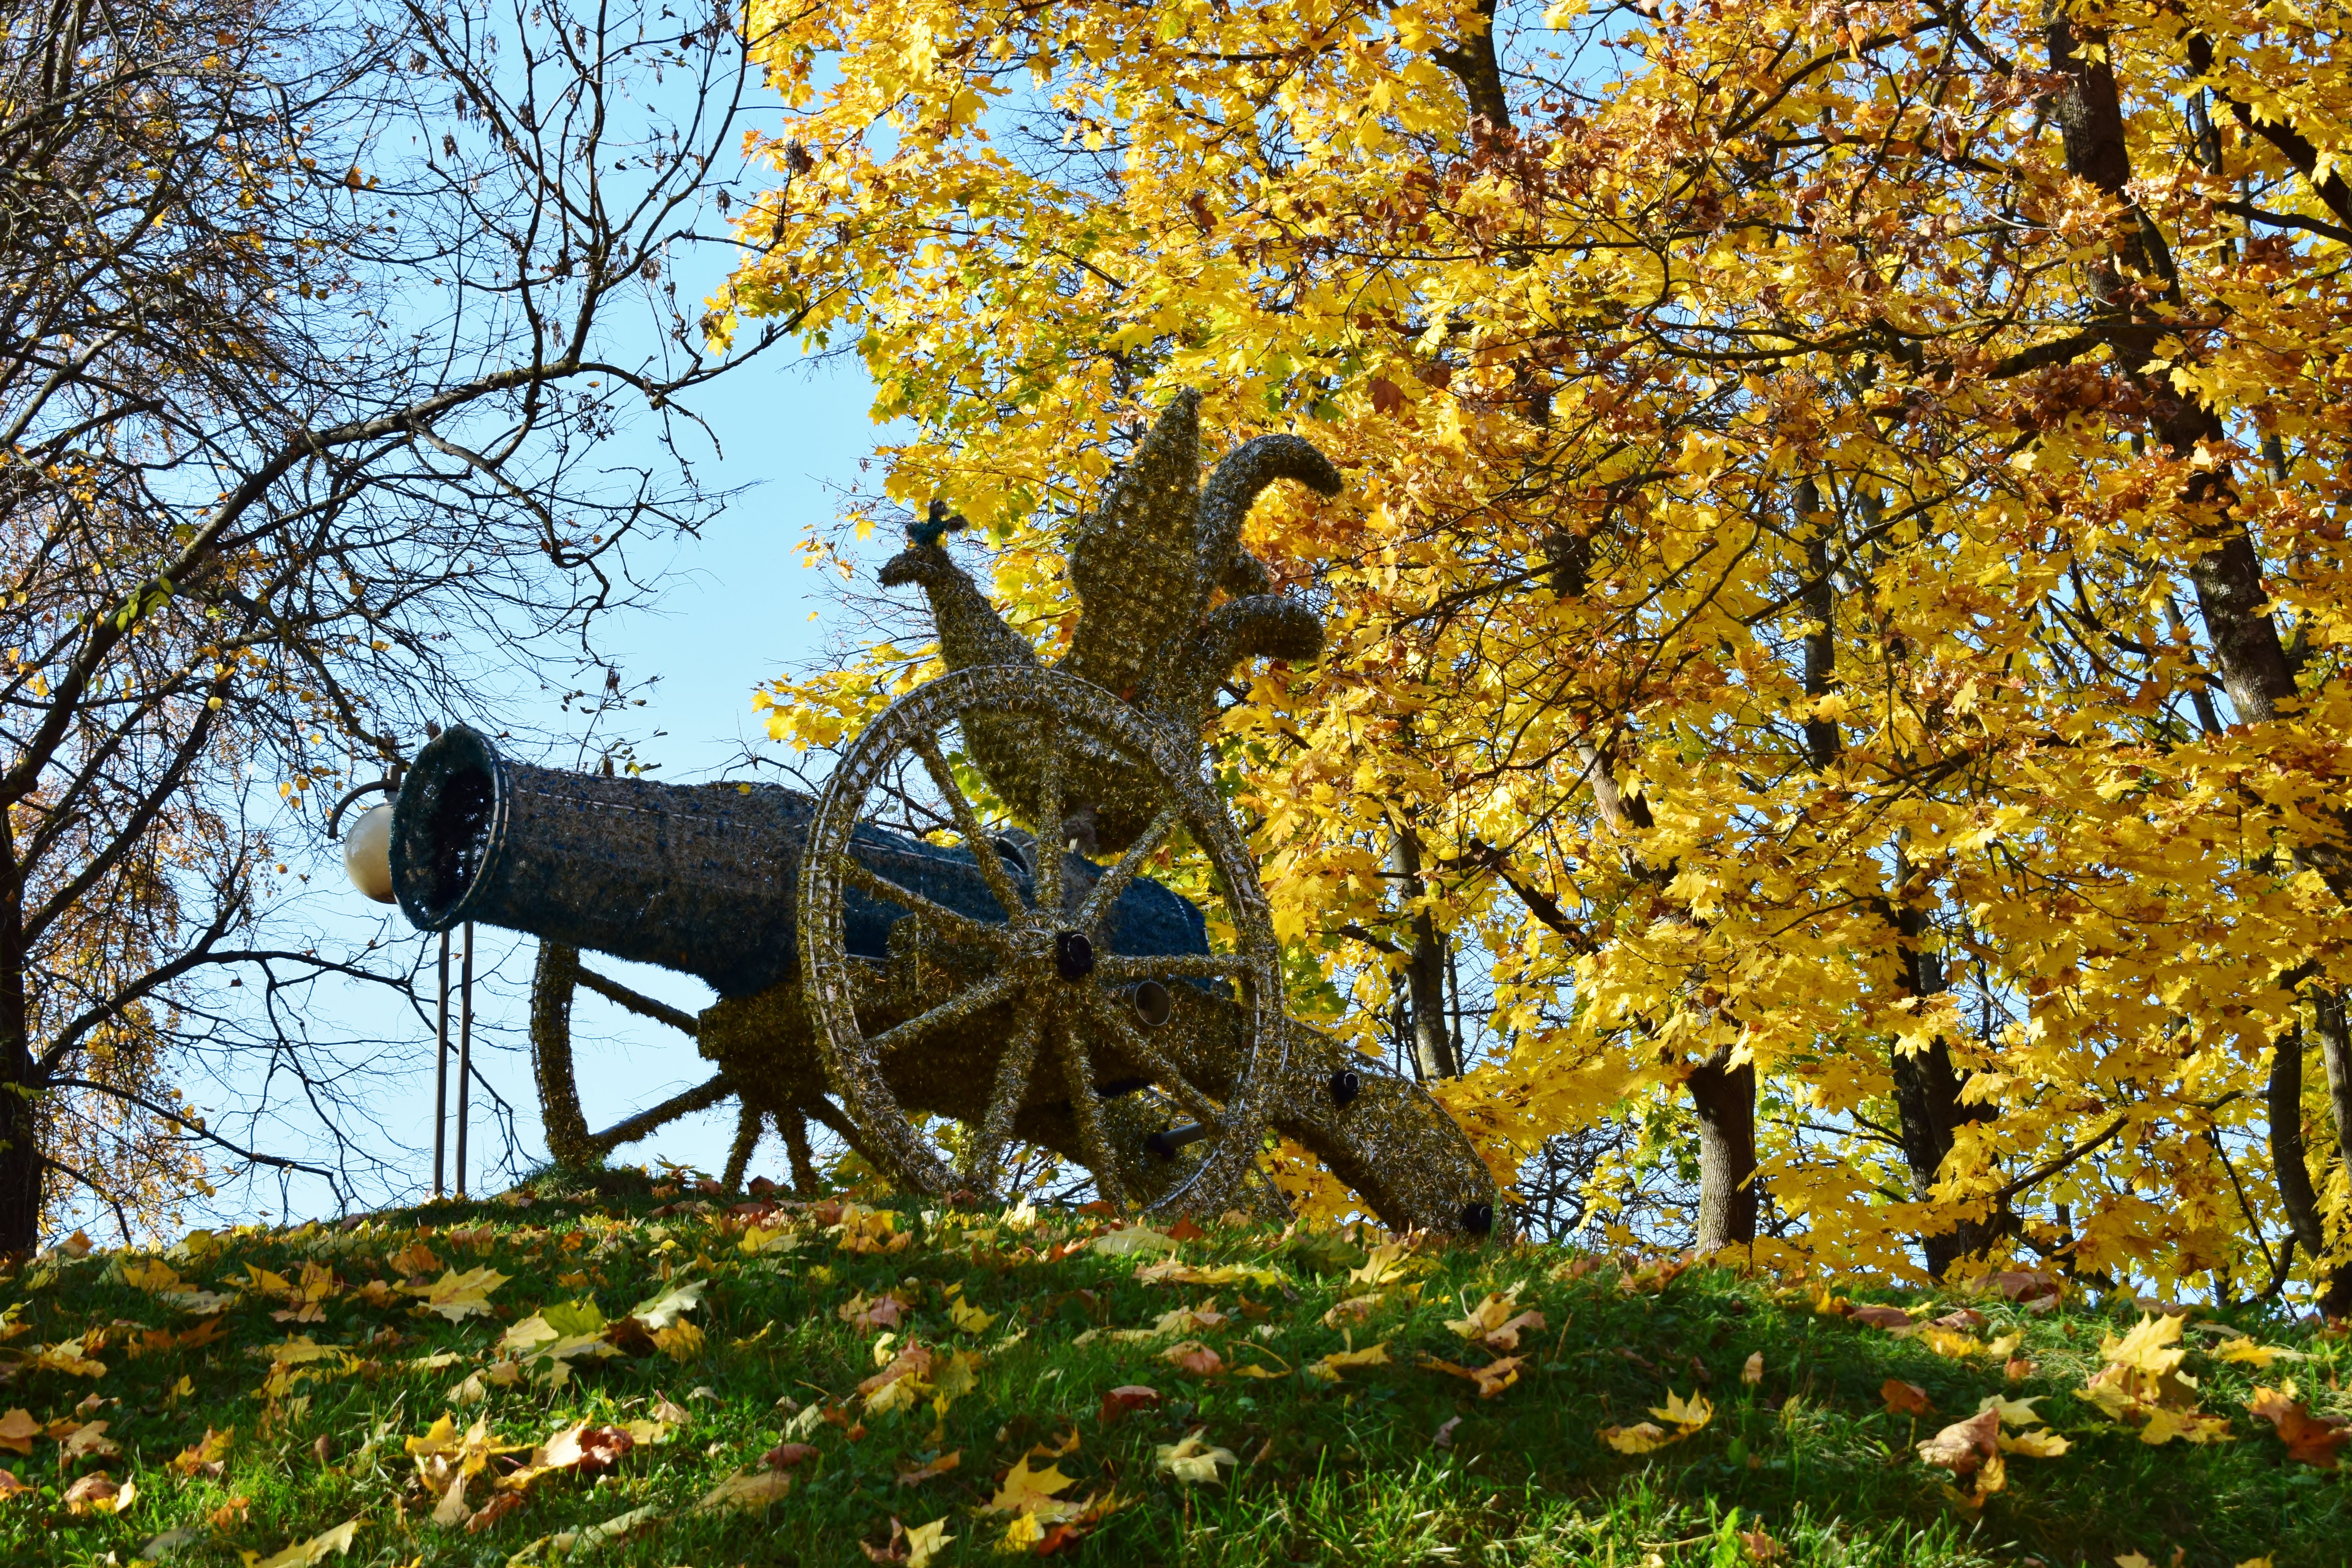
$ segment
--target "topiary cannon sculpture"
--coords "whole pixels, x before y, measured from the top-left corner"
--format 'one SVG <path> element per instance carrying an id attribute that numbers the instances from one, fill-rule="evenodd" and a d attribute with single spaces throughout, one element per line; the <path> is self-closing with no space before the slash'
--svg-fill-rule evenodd
<path id="1" fill-rule="evenodd" d="M 1321 628 L 1303 607 L 1276 595 L 1237 538 L 1252 500 L 1282 477 L 1336 491 L 1339 476 L 1305 441 L 1278 436 L 1250 443 L 1197 488 L 1196 398 L 1180 395 L 1074 540 L 1070 570 L 1084 608 L 1071 648 L 1051 669 L 1003 622 L 940 543 L 951 521 L 936 505 L 882 581 L 919 584 L 929 596 L 949 673 L 903 696 L 853 742 L 819 798 L 768 785 L 681 786 L 538 768 L 506 758 L 474 731 L 453 728 L 418 755 L 395 800 L 390 855 L 395 894 L 410 921 L 431 931 L 475 920 L 541 936 L 530 1031 L 549 1144 L 560 1162 L 583 1164 L 677 1116 L 737 1096 L 742 1113 L 726 1181 L 735 1186 L 763 1124 L 772 1118 L 791 1152 L 796 1184 L 814 1181 L 805 1122 L 827 1126 L 898 1186 L 937 1196 L 1003 1197 L 1008 1154 L 1021 1146 L 1087 1169 L 1100 1197 L 1123 1212 L 1201 1213 L 1279 1202 L 1259 1172 L 1270 1132 L 1297 1140 L 1392 1226 L 1482 1232 L 1492 1226 L 1494 1183 L 1475 1152 L 1434 1100 L 1284 1014 L 1280 961 L 1253 860 L 1202 772 L 1200 734 L 1215 686 L 1251 655 L 1312 658 Z M 692 1034 L 719 1071 L 701 1087 L 597 1134 L 583 1120 L 571 1060 L 569 1005 L 581 985 Z M 642 997 L 583 966 L 582 949 L 699 974 L 719 996 L 697 1017 Z"/>

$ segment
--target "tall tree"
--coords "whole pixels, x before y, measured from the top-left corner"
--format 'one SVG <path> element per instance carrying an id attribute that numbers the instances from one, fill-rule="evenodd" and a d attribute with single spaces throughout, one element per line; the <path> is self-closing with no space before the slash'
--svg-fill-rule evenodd
<path id="1" fill-rule="evenodd" d="M 1321 669 L 1257 671 L 1218 743 L 1258 826 L 1284 937 L 1342 979 L 1386 927 L 1388 825 L 1412 822 L 1432 921 L 1496 955 L 1494 1024 L 1511 1045 L 1442 1091 L 1503 1166 L 1557 1134 L 1613 1120 L 1674 1133 L 1597 1143 L 1596 1191 L 1685 1154 L 1707 1179 L 1689 1237 L 1753 1243 L 1756 1254 L 1936 1274 L 2016 1255 L 2162 1285 L 2193 1276 L 2225 1292 L 2302 1285 L 2338 1303 L 2352 1252 L 2341 1138 L 2271 1138 L 2289 1098 L 2314 1129 L 2335 1119 L 2315 1078 L 2269 1090 L 2282 1043 L 2340 1040 L 2351 708 L 2338 355 L 2352 227 L 2334 166 L 2352 81 L 2314 24 L 2268 13 L 2255 32 L 2217 5 L 1558 5 L 1536 21 L 1474 3 L 1027 6 L 893 3 L 777 10 L 762 58 L 797 121 L 771 152 L 792 179 L 742 226 L 759 239 L 714 327 L 816 304 L 804 325 L 865 353 L 885 413 L 914 423 L 857 521 L 941 493 L 991 531 L 998 588 L 1048 640 L 1064 633 L 1055 539 L 1159 398 L 1196 384 L 1230 440 L 1277 426 L 1308 433 L 1351 477 L 1343 502 L 1270 498 L 1250 547 L 1332 616 Z M 872 711 L 920 651 L 778 687 L 778 732 L 820 744 Z M 2272 1150 L 2298 1152 L 2323 1231 L 2315 1255 Z"/>
<path id="2" fill-rule="evenodd" d="M 593 448 L 633 404 L 667 438 L 691 423 L 679 400 L 719 370 L 665 275 L 736 138 L 746 55 L 725 12 L 415 4 L 358 12 L 292 0 L 10 0 L 0 11 L 0 519 L 6 574 L 0 637 L 0 1254 L 34 1246 L 47 1215 L 84 1192 L 150 1219 L 195 1176 L 194 1156 L 290 1168 L 302 1163 L 225 1135 L 176 1093 L 190 1051 L 251 1046 L 332 1124 L 362 1110 L 307 1051 L 285 1005 L 322 971 L 402 981 L 400 972 L 329 958 L 281 914 L 283 839 L 354 779 L 386 769 L 477 682 L 516 658 L 604 675 L 586 636 L 596 615 L 636 592 L 625 551 L 637 536 L 693 526 L 709 504 L 687 475 L 604 468 Z M 229 1005 L 245 973 L 262 980 L 254 1009 Z"/>

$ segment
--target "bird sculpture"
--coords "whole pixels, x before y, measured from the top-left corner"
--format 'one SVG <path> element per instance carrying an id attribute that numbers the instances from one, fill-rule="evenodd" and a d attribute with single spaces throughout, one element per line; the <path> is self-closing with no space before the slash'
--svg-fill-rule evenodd
<path id="1" fill-rule="evenodd" d="M 1241 529 L 1256 497 L 1278 479 L 1294 479 L 1328 497 L 1342 489 L 1338 469 L 1307 441 L 1287 434 L 1256 437 L 1226 458 L 1201 486 L 1197 391 L 1181 390 L 1073 534 L 1067 569 L 1082 608 L 1070 647 L 1052 668 L 1119 696 L 1172 733 L 1197 746 L 1219 686 L 1248 658 L 1312 660 L 1321 650 L 1322 626 L 1309 607 L 1274 593 L 1267 571 L 1240 544 Z M 1044 668 L 1031 643 L 1003 621 L 967 573 L 951 561 L 941 540 L 964 521 L 934 500 L 928 516 L 909 528 L 909 544 L 880 571 L 885 586 L 918 584 L 928 597 L 943 662 L 951 669 L 987 665 Z M 1063 841 L 1081 854 L 1119 854 L 1144 833 L 1156 813 L 1155 798 L 1128 766 L 1079 742 L 1065 761 Z M 1002 799 L 1040 830 L 1037 715 L 996 714 L 968 717 L 965 740 L 971 761 Z"/>

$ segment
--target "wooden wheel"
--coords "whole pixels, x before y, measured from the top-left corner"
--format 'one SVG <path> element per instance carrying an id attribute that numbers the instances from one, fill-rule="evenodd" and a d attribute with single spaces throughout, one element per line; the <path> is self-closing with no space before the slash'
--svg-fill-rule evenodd
<path id="1" fill-rule="evenodd" d="M 1064 1126 L 1100 1198 L 1119 1210 L 1212 1212 L 1233 1202 L 1261 1152 L 1270 1093 L 1281 1079 L 1286 1036 L 1278 955 L 1254 865 L 1221 803 L 1198 771 L 1197 750 L 1103 690 L 1068 676 L 1015 666 L 956 670 L 902 697 L 852 745 L 820 798 L 801 864 L 798 919 L 801 981 L 828 1082 L 892 1179 L 921 1193 L 1003 1198 L 1000 1163 L 1018 1124 Z M 1178 952 L 1135 940 L 1123 900 L 1147 865 L 1181 847 L 1198 857 L 1212 893 L 1203 951 Z M 888 805 L 938 847 L 976 863 L 995 905 L 984 917 L 948 908 L 910 886 L 865 819 Z M 1007 848 L 1008 820 L 987 821 L 957 768 L 982 750 L 1000 755 L 1016 740 L 1024 769 L 1017 798 L 1042 844 L 1020 857 Z M 1115 790 L 1122 811 L 1148 797 L 1149 820 L 1108 868 L 1055 849 L 1086 837 Z M 844 921 L 849 900 L 894 913 L 885 965 L 851 956 Z M 1195 1123 L 1176 1132 L 1138 1133 L 1131 1094 L 1146 1089 L 1153 1100 Z M 1155 1173 L 1142 1153 L 1197 1142 L 1201 1148 Z"/>
<path id="2" fill-rule="evenodd" d="M 590 1131 L 580 1106 L 572 1060 L 571 1010 L 576 990 L 583 986 L 628 1010 L 695 1037 L 698 1034 L 697 1018 L 585 968 L 576 949 L 543 940 L 532 979 L 530 1029 L 535 1079 L 551 1152 L 560 1164 L 581 1168 L 599 1162 L 621 1145 L 645 1138 L 679 1118 L 709 1108 L 738 1092 L 723 1073 L 598 1132 Z M 798 1106 L 776 1110 L 772 1116 L 788 1149 L 795 1191 L 813 1194 L 817 1181 L 805 1121 Z M 722 1184 L 730 1192 L 738 1190 L 770 1114 L 748 1102 L 741 1105 Z"/>

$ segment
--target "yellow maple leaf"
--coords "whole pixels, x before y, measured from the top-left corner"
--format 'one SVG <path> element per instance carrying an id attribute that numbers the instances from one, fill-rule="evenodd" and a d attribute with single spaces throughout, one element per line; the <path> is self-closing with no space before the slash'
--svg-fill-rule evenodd
<path id="1" fill-rule="evenodd" d="M 695 1511 L 708 1512 L 723 1509 L 740 1510 L 763 1509 L 788 1492 L 793 1482 L 789 1472 L 764 1468 L 755 1471 L 739 1471 L 721 1481 L 694 1505 Z"/>
<path id="2" fill-rule="evenodd" d="M 994 1496 L 981 1507 L 980 1511 L 1031 1515 L 1047 1523 L 1069 1518 L 1081 1511 L 1077 1505 L 1059 1500 L 1059 1495 L 1075 1485 L 1075 1479 L 1063 1475 L 1056 1465 L 1049 1465 L 1041 1470 L 1032 1468 L 1026 1455 L 1008 1472 Z"/>
<path id="3" fill-rule="evenodd" d="M 1237 1458 L 1230 1450 L 1208 1445 L 1202 1440 L 1200 1429 L 1196 1429 L 1175 1445 L 1159 1445 L 1156 1448 L 1158 1469 L 1186 1484 L 1213 1484 L 1219 1481 L 1218 1467 L 1236 1465 Z"/>
<path id="4" fill-rule="evenodd" d="M 245 1568 L 309 1568 L 331 1554 L 349 1554 L 354 1535 L 362 1520 L 354 1518 L 316 1537 L 287 1547 L 278 1552 L 265 1559 L 257 1552 L 240 1552 Z"/>
<path id="5" fill-rule="evenodd" d="M 1328 1383 L 1337 1383 L 1344 1371 L 1353 1368 L 1391 1365 L 1386 1341 L 1360 1350 L 1347 1350 L 1332 1352 L 1307 1364 L 1308 1373 L 1319 1380 Z"/>
<path id="6" fill-rule="evenodd" d="M 982 1310 L 964 1300 L 960 1294 L 948 1304 L 950 1322 L 958 1331 L 976 1335 L 984 1333 L 997 1319 L 997 1315 Z"/>
<path id="7" fill-rule="evenodd" d="M 2218 1345 L 2211 1352 L 2219 1359 L 2234 1363 L 2248 1364 L 2265 1371 L 2275 1362 L 2282 1360 L 2299 1361 L 2307 1359 L 2303 1352 L 2282 1347 L 2261 1345 L 2249 1337 L 2241 1337 Z"/>
<path id="8" fill-rule="evenodd" d="M 2121 1341 L 2110 1335 L 2102 1336 L 2101 1354 L 2109 1364 L 2129 1368 L 2157 1377 L 2176 1370 L 2187 1352 L 2179 1345 L 2185 1321 L 2184 1317 L 2165 1314 L 2143 1318 Z"/>
<path id="9" fill-rule="evenodd" d="M 1654 1423 L 1643 1422 L 1628 1426 L 1609 1426 L 1601 1428 L 1599 1435 L 1606 1445 L 1618 1452 L 1635 1455 L 1648 1453 L 1676 1440 L 1679 1435 L 1672 1436 Z"/>
<path id="10" fill-rule="evenodd" d="M 1388 1242 L 1371 1247 L 1364 1264 L 1349 1271 L 1349 1279 L 1352 1283 L 1371 1287 L 1383 1286 L 1404 1278 L 1411 1247 L 1403 1242 Z M 1513 1287 L 1512 1295 L 1516 1297 L 1517 1287 Z"/>
<path id="11" fill-rule="evenodd" d="M 1650 1408 L 1649 1414 L 1677 1427 L 1677 1436 L 1685 1436 L 1704 1427 L 1713 1417 L 1712 1405 L 1696 1390 L 1686 1402 L 1669 1389 L 1665 1406 Z"/>
<path id="12" fill-rule="evenodd" d="M 948 1519 L 944 1517 L 930 1523 L 908 1530 L 905 1538 L 908 1553 L 906 1568 L 927 1568 L 935 1555 L 956 1538 L 944 1532 Z"/>
<path id="13" fill-rule="evenodd" d="M 405 1285 L 399 1288 L 405 1293 L 422 1298 L 421 1308 L 455 1322 L 473 1315 L 489 1315 L 492 1310 L 488 1298 L 509 1279 L 487 1266 L 460 1273 L 451 1269 L 431 1284 Z"/>

